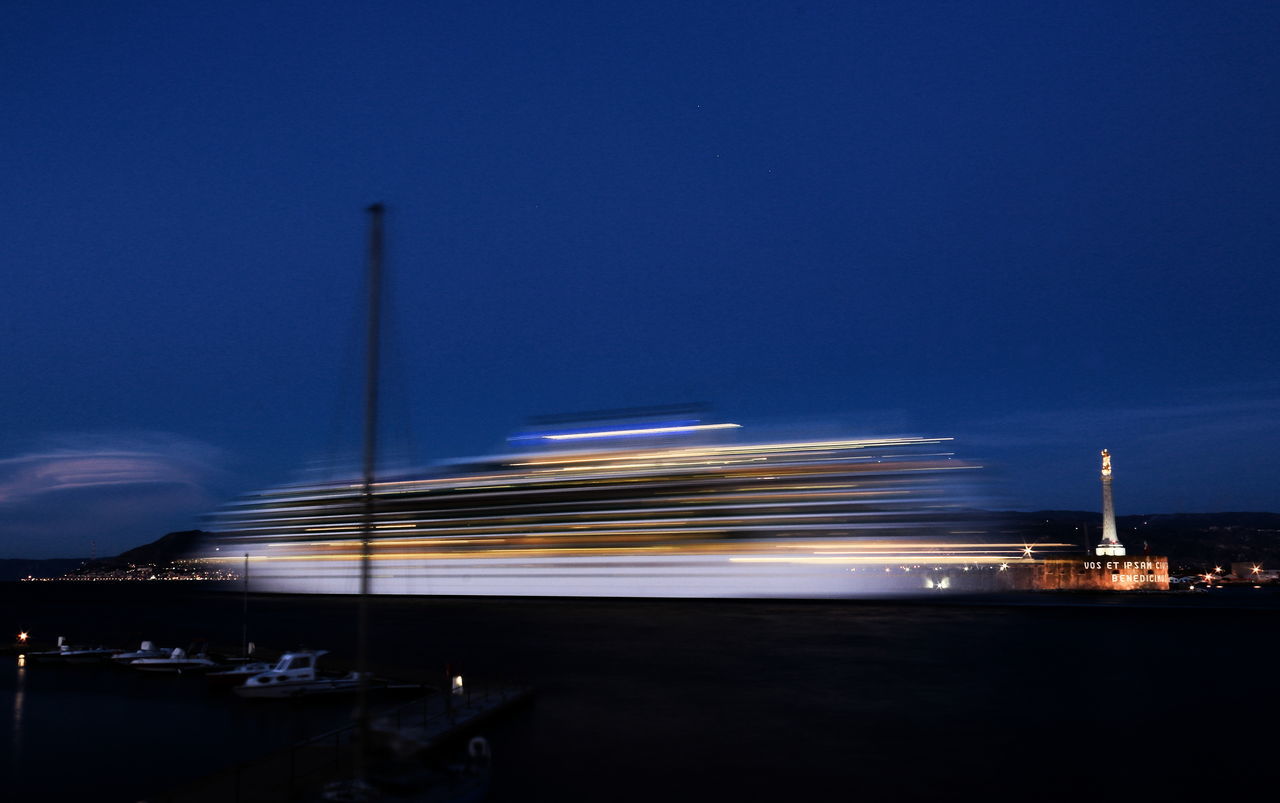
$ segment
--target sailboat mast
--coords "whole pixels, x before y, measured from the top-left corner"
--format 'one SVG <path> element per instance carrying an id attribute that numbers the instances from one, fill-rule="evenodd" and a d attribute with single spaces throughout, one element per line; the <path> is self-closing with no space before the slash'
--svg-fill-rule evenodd
<path id="1" fill-rule="evenodd" d="M 247 620 L 248 606 L 249 578 L 249 553 L 245 552 L 244 556 L 242 610 L 242 655 L 248 658 Z"/>
<path id="2" fill-rule="evenodd" d="M 368 627 L 368 596 L 370 591 L 371 559 L 371 542 L 373 531 L 379 373 L 382 264 L 382 219 L 384 208 L 382 204 L 374 204 L 367 208 L 370 218 L 368 268 L 368 330 L 367 335 L 363 471 L 363 502 L 360 583 L 357 630 L 357 668 L 359 680 L 356 714 L 360 743 L 357 752 L 358 777 L 363 780 L 363 754 L 369 742 L 368 675 L 367 635 Z"/>

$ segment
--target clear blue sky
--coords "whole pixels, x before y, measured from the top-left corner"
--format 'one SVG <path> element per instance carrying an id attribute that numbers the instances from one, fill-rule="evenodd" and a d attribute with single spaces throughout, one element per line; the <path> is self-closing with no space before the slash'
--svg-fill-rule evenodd
<path id="1" fill-rule="evenodd" d="M 1280 345 L 1276 323 L 1280 196 L 1280 4 L 1254 3 L 327 3 L 6 3 L 0 34 L 0 239 L 4 264 L 0 308 L 0 556 L 108 554 L 186 526 L 227 496 L 291 478 L 297 469 L 349 447 L 357 408 L 365 204 L 388 203 L 388 263 L 394 292 L 387 428 L 423 461 L 491 451 L 529 414 L 700 400 L 744 425 L 801 422 L 846 433 L 955 435 L 957 453 L 987 465 L 993 505 L 1098 509 L 1097 450 L 1113 450 L 1120 513 L 1280 509 Z"/>

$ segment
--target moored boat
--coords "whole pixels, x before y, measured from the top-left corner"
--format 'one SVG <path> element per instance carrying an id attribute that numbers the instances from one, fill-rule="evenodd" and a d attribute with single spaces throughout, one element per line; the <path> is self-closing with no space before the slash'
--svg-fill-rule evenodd
<path id="1" fill-rule="evenodd" d="M 66 663 L 95 663 L 109 659 L 118 652 L 120 648 L 110 647 L 112 648 L 98 646 L 94 648 L 82 647 L 72 647 L 63 651 L 61 656 Z"/>
<path id="2" fill-rule="evenodd" d="M 239 685 L 249 678 L 271 670 L 274 665 L 266 662 L 252 662 L 226 669 L 207 673 L 205 677 L 211 686 L 217 686 L 226 687 Z"/>
<path id="3" fill-rule="evenodd" d="M 35 662 L 90 663 L 105 659 L 117 652 L 118 648 L 76 646 L 68 644 L 65 637 L 59 635 L 57 643 L 57 649 L 25 653 L 25 661 Z"/>
<path id="4" fill-rule="evenodd" d="M 268 698 L 293 697 L 357 691 L 360 683 L 360 675 L 354 671 L 346 675 L 322 675 L 317 670 L 317 659 L 328 652 L 324 650 L 304 650 L 285 653 L 272 669 L 249 677 L 233 689 L 237 695 L 250 698 Z"/>
<path id="5" fill-rule="evenodd" d="M 72 649 L 66 642 L 65 637 L 59 636 L 57 640 L 57 648 L 52 650 L 30 651 L 24 653 L 25 661 L 33 663 L 46 662 L 55 662 L 62 661 L 66 652 Z"/>
<path id="6" fill-rule="evenodd" d="M 188 673 L 205 672 L 218 667 L 218 663 L 210 659 L 203 653 L 191 656 L 183 648 L 175 648 L 167 658 L 143 658 L 132 661 L 129 665 L 138 670 L 151 672 Z"/>
<path id="7" fill-rule="evenodd" d="M 117 652 L 109 657 L 112 661 L 122 665 L 128 665 L 137 660 L 149 658 L 163 658 L 171 656 L 172 650 L 168 648 L 157 648 L 152 641 L 142 641 L 139 650 L 127 652 Z"/>

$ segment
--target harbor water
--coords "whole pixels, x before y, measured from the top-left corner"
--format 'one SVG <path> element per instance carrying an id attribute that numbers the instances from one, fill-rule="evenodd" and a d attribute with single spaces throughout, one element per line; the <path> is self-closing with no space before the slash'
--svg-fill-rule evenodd
<path id="1" fill-rule="evenodd" d="M 508 681 L 536 686 L 536 702 L 487 726 L 495 761 L 492 800 L 814 799 L 833 789 L 867 800 L 921 800 L 963 795 L 992 800 L 1121 800 L 1223 789 L 1266 773 L 1269 750 L 1264 731 L 1278 720 L 1280 699 L 1272 693 L 1277 599 L 1267 588 L 1174 595 L 1057 595 L 987 599 L 938 598 L 900 602 L 441 598 L 377 598 L 371 601 L 371 655 L 376 670 L 403 679 L 442 684 L 447 666 L 470 682 Z M 334 726 L 350 715 L 350 701 L 249 701 L 208 693 L 198 678 L 151 677 L 109 667 L 18 665 L 8 655 L 0 690 L 12 703 L 5 758 L 11 799 L 42 797 L 103 800 L 160 799 L 165 789 Z M 240 595 L 188 583 L 26 583 L 0 585 L 6 627 L 28 629 L 36 639 L 134 646 L 143 639 L 179 646 L 200 637 L 214 644 L 238 645 L 242 627 Z M 275 651 L 301 645 L 332 649 L 336 663 L 351 660 L 356 606 L 351 598 L 251 596 L 248 623 L 252 640 Z"/>

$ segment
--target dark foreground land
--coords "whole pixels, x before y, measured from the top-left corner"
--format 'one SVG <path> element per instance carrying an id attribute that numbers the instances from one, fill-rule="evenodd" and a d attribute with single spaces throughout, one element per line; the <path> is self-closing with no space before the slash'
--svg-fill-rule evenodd
<path id="1" fill-rule="evenodd" d="M 492 800 L 811 799 L 916 800 L 974 797 L 985 800 L 1127 800 L 1185 796 L 1269 784 L 1272 734 L 1280 713 L 1275 677 L 1277 604 L 1272 592 L 1244 589 L 1215 596 L 1052 597 L 965 604 L 926 602 L 819 602 L 377 598 L 371 601 L 373 663 L 383 674 L 440 683 L 449 664 L 469 678 L 534 684 L 537 701 L 489 729 L 496 765 Z M 0 584 L 6 628 L 26 627 L 39 637 L 132 644 L 144 638 L 177 645 L 198 637 L 233 646 L 240 641 L 242 597 L 190 584 L 35 584 Z M 349 598 L 251 596 L 250 638 L 274 651 L 299 644 L 332 649 L 339 662 L 353 657 L 355 605 Z M 134 774 L 165 756 L 163 730 L 121 727 Z M 196 744 L 211 772 L 226 751 Z"/>

